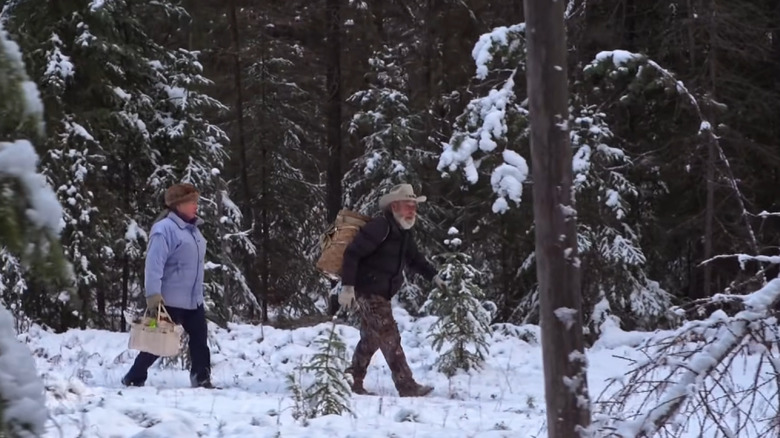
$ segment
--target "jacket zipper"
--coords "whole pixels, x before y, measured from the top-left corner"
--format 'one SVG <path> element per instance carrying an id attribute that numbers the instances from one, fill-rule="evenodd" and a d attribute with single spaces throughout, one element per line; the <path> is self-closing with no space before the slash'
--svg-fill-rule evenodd
<path id="1" fill-rule="evenodd" d="M 200 250 L 196 236 L 194 231 L 190 233 L 194 241 L 197 250 L 196 255 L 197 260 L 195 281 L 194 282 L 191 291 L 191 297 L 193 304 L 197 307 L 195 296 L 195 289 L 197 285 L 199 272 L 200 272 L 199 265 L 200 267 Z"/>

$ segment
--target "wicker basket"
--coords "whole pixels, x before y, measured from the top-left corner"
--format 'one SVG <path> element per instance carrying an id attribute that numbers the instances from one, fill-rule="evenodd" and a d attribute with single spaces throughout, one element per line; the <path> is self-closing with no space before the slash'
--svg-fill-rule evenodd
<path id="1" fill-rule="evenodd" d="M 343 256 L 346 248 L 352 241 L 361 227 L 369 221 L 372 217 L 359 214 L 349 210 L 343 209 L 338 213 L 334 222 L 331 226 L 322 236 L 320 242 L 321 254 L 317 262 L 316 267 L 325 275 L 335 280 L 340 278 L 342 271 L 342 266 Z"/>
<path id="2" fill-rule="evenodd" d="M 129 348 L 153 354 L 157 356 L 170 357 L 178 355 L 180 351 L 181 338 L 183 331 L 182 326 L 174 323 L 164 306 L 160 303 L 158 306 L 157 318 L 152 318 L 148 316 L 148 308 L 141 319 L 131 323 L 129 344 Z"/>

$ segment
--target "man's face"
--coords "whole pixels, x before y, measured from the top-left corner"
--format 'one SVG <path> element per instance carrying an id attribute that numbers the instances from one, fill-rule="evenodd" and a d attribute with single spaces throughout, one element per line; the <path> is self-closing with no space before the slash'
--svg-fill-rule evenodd
<path id="1" fill-rule="evenodd" d="M 410 227 L 415 223 L 417 208 L 417 203 L 414 201 L 397 201 L 392 204 L 392 210 L 394 215 L 399 221 L 404 229 L 412 228 Z"/>

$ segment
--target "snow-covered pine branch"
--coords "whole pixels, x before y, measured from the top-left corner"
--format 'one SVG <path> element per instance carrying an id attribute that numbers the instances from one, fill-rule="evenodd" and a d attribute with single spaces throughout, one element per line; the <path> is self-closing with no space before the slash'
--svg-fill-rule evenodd
<path id="1" fill-rule="evenodd" d="M 622 50 L 599 52 L 595 58 L 585 69 L 586 74 L 596 77 L 608 78 L 613 81 L 617 78 L 629 79 L 630 83 L 626 85 L 626 94 L 640 92 L 652 84 L 663 87 L 667 91 L 675 93 L 684 99 L 694 113 L 699 124 L 696 128 L 698 135 L 704 139 L 704 143 L 715 148 L 718 155 L 718 161 L 722 166 L 717 167 L 722 171 L 727 186 L 734 192 L 742 218 L 750 249 L 755 253 L 759 252 L 758 242 L 750 222 L 751 214 L 745 206 L 745 198 L 740 189 L 730 163 L 720 144 L 719 136 L 702 109 L 703 103 L 716 107 L 723 105 L 707 97 L 698 97 L 687 88 L 684 83 L 647 56 Z"/>
<path id="2" fill-rule="evenodd" d="M 491 73 L 499 77 L 488 82 L 498 82 L 486 95 L 472 100 L 456 121 L 454 132 L 442 151 L 437 169 L 446 174 L 461 169 L 467 182 L 472 185 L 478 183 L 481 165 L 489 165 L 491 169 L 483 171 L 489 173 L 491 186 L 497 197 L 492 206 L 493 213 L 505 213 L 510 206 L 509 201 L 519 205 L 522 199 L 523 185 L 528 177 L 529 169 L 527 162 L 518 152 L 521 145 L 519 139 L 524 138 L 527 145 L 528 129 L 528 112 L 517 99 L 515 92 L 515 80 L 524 75 L 521 69 L 524 64 L 525 52 L 524 23 L 508 27 L 499 27 L 481 37 L 471 53 L 476 63 L 477 79 L 485 81 Z"/>
<path id="3" fill-rule="evenodd" d="M 668 436 L 677 436 L 679 431 L 697 428 L 696 434 L 714 437 L 759 436 L 776 430 L 779 411 L 776 401 L 780 395 L 780 364 L 776 359 L 780 339 L 775 308 L 780 302 L 780 278 L 775 278 L 762 288 L 746 296 L 727 297 L 733 302 L 739 301 L 742 309 L 732 316 L 718 310 L 702 321 L 690 321 L 674 331 L 657 333 L 639 345 L 647 359 L 634 362 L 634 366 L 627 376 L 613 379 L 596 402 L 601 408 L 592 429 L 598 436 L 651 437 L 663 432 Z M 713 303 L 722 302 L 724 297 L 715 297 Z"/>

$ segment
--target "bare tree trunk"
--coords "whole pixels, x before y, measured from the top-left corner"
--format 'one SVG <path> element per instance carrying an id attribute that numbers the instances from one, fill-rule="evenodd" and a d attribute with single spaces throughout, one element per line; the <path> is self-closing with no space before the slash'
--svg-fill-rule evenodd
<path id="1" fill-rule="evenodd" d="M 252 192 L 249 180 L 248 170 L 249 164 L 247 157 L 244 120 L 244 105 L 242 71 L 241 46 L 238 21 L 236 0 L 230 0 L 229 5 L 230 22 L 234 61 L 234 84 L 236 96 L 235 106 L 237 126 L 237 136 L 240 161 L 239 165 L 241 186 L 243 198 L 243 211 L 244 217 L 249 219 L 249 223 L 256 229 Z M 253 259 L 247 257 L 244 261 L 245 275 L 249 286 L 257 298 L 258 291 Z M 250 319 L 254 316 L 254 310 L 250 310 Z"/>
<path id="2" fill-rule="evenodd" d="M 707 144 L 706 185 L 705 228 L 704 245 L 704 260 L 710 260 L 713 255 L 713 246 L 714 232 L 713 228 L 715 212 L 715 180 L 716 152 L 714 142 L 709 140 Z M 707 60 L 710 81 L 709 90 L 711 99 L 716 101 L 716 83 L 717 55 L 715 43 L 715 18 L 716 8 L 715 1 L 711 0 L 710 4 L 708 28 L 710 45 Z M 704 267 L 704 279 L 703 290 L 699 293 L 694 292 L 693 298 L 700 298 L 712 295 L 712 263 L 706 263 Z M 710 111 L 709 120 L 713 130 L 716 125 L 712 111 Z"/>
<path id="3" fill-rule="evenodd" d="M 217 223 L 220 248 L 221 260 L 220 260 L 222 280 L 222 286 L 223 290 L 222 303 L 224 310 L 225 322 L 229 322 L 232 318 L 232 314 L 233 302 L 230 290 L 230 275 L 226 272 L 225 263 L 229 256 L 228 242 L 225 238 L 226 232 L 225 227 L 222 222 L 218 220 Z M 216 201 L 217 205 L 217 219 L 224 213 L 224 192 L 228 191 L 224 182 L 220 180 L 220 184 L 217 191 Z"/>
<path id="4" fill-rule="evenodd" d="M 128 257 L 125 253 L 123 260 L 122 280 L 121 303 L 121 312 L 123 313 L 128 307 L 129 295 L 128 291 L 129 287 L 129 280 L 130 274 Z M 126 325 L 125 318 L 120 316 L 120 329 L 124 332 L 128 328 Z"/>
<path id="5" fill-rule="evenodd" d="M 774 62 L 775 77 L 780 79 L 780 26 L 775 26 L 775 27 L 772 33 L 772 51 Z M 780 23 L 780 2 L 776 2 L 775 6 L 773 23 Z M 775 135 L 780 135 L 777 128 L 780 127 L 780 111 L 776 115 L 777 122 L 775 125 Z M 775 81 L 775 89 L 780 95 L 780 81 Z M 777 169 L 775 169 L 775 173 L 777 176 Z"/>
<path id="6" fill-rule="evenodd" d="M 714 199 L 715 187 L 715 182 L 714 184 L 716 155 L 714 143 L 709 140 L 707 146 L 706 183 L 707 191 L 706 195 L 705 218 L 704 253 L 704 259 L 709 260 L 713 255 L 713 230 L 715 203 Z M 692 290 L 690 294 L 691 298 L 701 298 L 712 295 L 712 264 L 707 262 L 704 266 L 704 276 L 703 289 L 700 291 Z"/>
<path id="7" fill-rule="evenodd" d="M 537 274 L 539 288 L 548 436 L 558 438 L 579 438 L 582 430 L 590 425 L 590 404 L 588 391 L 582 325 L 580 278 L 576 233 L 576 213 L 573 208 L 572 175 L 572 157 L 568 125 L 568 89 L 565 30 L 564 23 L 564 2 L 524 0 L 527 32 L 527 90 L 530 108 L 533 186 Z"/>
<path id="8" fill-rule="evenodd" d="M 341 184 L 343 175 L 342 164 L 343 153 L 342 148 L 341 123 L 342 115 L 341 99 L 340 36 L 340 0 L 327 0 L 326 4 L 327 24 L 327 39 L 326 52 L 327 74 L 326 82 L 327 94 L 326 116 L 327 120 L 327 142 L 329 150 L 329 159 L 327 169 L 327 197 L 326 201 L 328 222 L 334 221 L 341 206 L 342 190 Z"/>
<path id="9" fill-rule="evenodd" d="M 270 222 L 268 213 L 269 208 L 271 177 L 269 169 L 271 168 L 269 161 L 273 158 L 269 150 L 269 139 L 261 138 L 261 196 L 260 200 L 261 218 L 261 240 L 262 246 L 260 271 L 262 300 L 261 306 L 262 322 L 268 322 L 268 304 L 270 292 L 270 247 Z M 267 113 L 266 76 L 265 78 L 267 57 L 266 52 L 266 41 L 264 38 L 261 42 L 261 56 L 260 60 L 262 65 L 260 81 L 261 93 L 260 99 L 261 103 L 261 109 L 258 116 L 258 122 L 260 126 L 266 126 L 265 117 Z"/>

